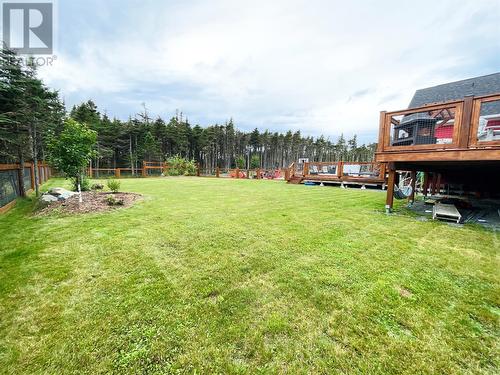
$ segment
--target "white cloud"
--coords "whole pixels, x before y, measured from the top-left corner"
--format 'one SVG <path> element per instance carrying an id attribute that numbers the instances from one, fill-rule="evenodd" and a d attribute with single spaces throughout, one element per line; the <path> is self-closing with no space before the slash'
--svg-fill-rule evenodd
<path id="1" fill-rule="evenodd" d="M 95 32 L 76 41 L 78 53 L 62 53 L 55 67 L 42 71 L 49 84 L 60 89 L 67 98 L 76 93 L 90 97 L 104 95 L 108 103 L 96 103 L 101 106 L 113 107 L 114 100 L 131 104 L 146 101 L 155 114 L 168 115 L 180 107 L 193 120 L 205 124 L 209 121 L 223 121 L 232 116 L 238 124 L 280 130 L 291 127 L 308 134 L 338 135 L 342 132 L 373 136 L 377 133 L 378 111 L 386 109 L 397 109 L 407 105 L 415 89 L 488 72 L 481 63 L 479 52 L 486 44 L 498 49 L 500 8 L 497 1 L 457 2 L 420 1 L 411 3 L 398 1 L 334 1 L 238 1 L 187 2 L 171 5 L 160 3 L 143 8 L 122 6 L 121 12 L 127 16 L 117 21 L 117 32 L 112 35 Z M 98 28 L 103 19 L 91 19 L 88 26 Z M 112 14 L 105 2 L 99 2 L 105 14 Z M 117 113 L 123 119 L 129 113 Z M 60 17 L 72 17 L 68 12 Z M 476 67 L 480 70 L 467 74 Z"/>

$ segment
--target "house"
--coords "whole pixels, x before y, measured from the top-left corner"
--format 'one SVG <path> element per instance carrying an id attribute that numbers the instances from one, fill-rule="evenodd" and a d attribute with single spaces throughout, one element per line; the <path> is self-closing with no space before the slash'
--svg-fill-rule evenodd
<path id="1" fill-rule="evenodd" d="M 417 90 L 412 99 L 408 109 L 388 112 L 382 110 L 380 118 L 379 141 L 375 159 L 378 162 L 387 163 L 388 179 L 388 190 L 386 204 L 388 210 L 392 209 L 394 184 L 397 178 L 396 170 L 410 171 L 413 177 L 411 182 L 415 184 L 416 172 L 421 171 L 425 174 L 424 195 L 431 186 L 433 192 L 440 190 L 444 182 L 449 186 L 460 186 L 460 190 L 478 195 L 496 196 L 500 194 L 500 73 L 483 76 Z"/>

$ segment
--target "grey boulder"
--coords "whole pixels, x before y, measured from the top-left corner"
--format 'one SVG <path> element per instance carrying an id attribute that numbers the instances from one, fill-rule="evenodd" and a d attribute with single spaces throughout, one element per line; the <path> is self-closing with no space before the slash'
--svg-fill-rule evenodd
<path id="1" fill-rule="evenodd" d="M 54 197 L 58 200 L 63 201 L 76 194 L 79 194 L 72 191 L 67 190 L 63 188 L 51 188 L 45 195 L 50 195 Z M 56 201 L 52 201 L 50 202 L 54 202 Z"/>
<path id="2" fill-rule="evenodd" d="M 59 188 L 58 187 L 54 188 L 51 188 L 47 193 L 57 198 L 55 199 L 57 200 L 65 200 L 78 193 L 67 190 L 63 188 Z"/>
<path id="3" fill-rule="evenodd" d="M 53 202 L 58 201 L 58 197 L 55 196 L 48 193 L 44 193 L 40 198 L 41 201 L 46 203 L 50 203 Z"/>

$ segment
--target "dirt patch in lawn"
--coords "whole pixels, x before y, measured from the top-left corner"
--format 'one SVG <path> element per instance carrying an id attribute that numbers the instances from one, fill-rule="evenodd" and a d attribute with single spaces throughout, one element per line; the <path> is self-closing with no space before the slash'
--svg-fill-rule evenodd
<path id="1" fill-rule="evenodd" d="M 412 292 L 407 289 L 402 287 L 398 287 L 397 289 L 401 297 L 408 298 L 412 297 Z"/>
<path id="2" fill-rule="evenodd" d="M 136 202 L 142 198 L 142 195 L 134 193 L 129 193 L 89 192 L 82 192 L 82 203 L 79 202 L 79 196 L 75 195 L 67 199 L 68 200 L 53 202 L 40 208 L 34 213 L 37 215 L 45 215 L 53 212 L 73 214 L 80 213 L 99 212 L 108 211 L 131 206 Z M 110 196 L 114 197 L 115 202 L 119 201 L 124 203 L 120 204 L 111 205 L 107 202 Z"/>

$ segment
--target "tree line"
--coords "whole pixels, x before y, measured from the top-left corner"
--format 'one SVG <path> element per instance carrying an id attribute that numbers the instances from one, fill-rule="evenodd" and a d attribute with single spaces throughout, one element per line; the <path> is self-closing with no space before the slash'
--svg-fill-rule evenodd
<path id="1" fill-rule="evenodd" d="M 144 104 L 140 112 L 125 121 L 115 118 L 110 118 L 106 112 L 101 113 L 92 100 L 76 105 L 67 113 L 58 92 L 48 89 L 36 75 L 36 69 L 28 64 L 22 64 L 11 51 L 3 48 L 0 58 L 0 163 L 21 162 L 29 160 L 36 161 L 47 158 L 49 138 L 58 136 L 62 130 L 65 119 L 69 117 L 95 131 L 97 138 L 94 156 L 90 165 L 94 168 L 131 168 L 135 171 L 141 168 L 143 161 L 164 161 L 173 156 L 179 156 L 200 163 L 201 167 L 207 169 L 240 167 L 245 168 L 259 167 L 268 169 L 285 167 L 300 158 L 307 158 L 311 161 L 372 161 L 376 144 L 358 145 L 356 135 L 349 139 L 341 136 L 334 141 L 322 136 L 318 137 L 303 136 L 299 131 L 275 132 L 254 130 L 250 132 L 238 130 L 231 118 L 224 123 L 202 127 L 198 124 L 192 125 L 182 113 L 178 113 L 167 121 L 159 117 L 152 118 Z"/>
<path id="2" fill-rule="evenodd" d="M 140 168 L 142 161 L 163 161 L 175 155 L 198 162 L 202 167 L 207 169 L 240 167 L 245 168 L 261 168 L 268 169 L 285 167 L 300 158 L 307 158 L 311 161 L 372 161 L 377 144 L 359 145 L 355 136 L 348 140 L 342 135 L 334 142 L 322 136 L 315 138 L 301 135 L 300 131 L 284 133 L 254 130 L 250 132 L 238 130 L 231 119 L 224 123 L 204 127 L 190 124 L 188 119 L 183 117 L 182 113 L 174 116 L 167 122 L 160 117 L 151 118 L 145 106 L 141 112 L 126 122 L 115 118 L 110 119 L 106 113 L 101 114 L 93 101 L 90 100 L 72 108 L 69 115 L 79 122 L 86 124 L 98 134 L 97 147 L 98 156 L 93 160 L 93 168 L 102 168 L 128 167 L 134 169 Z"/>
<path id="3" fill-rule="evenodd" d="M 64 106 L 57 92 L 46 87 L 41 80 L 37 78 L 35 66 L 28 60 L 21 60 L 10 50 L 3 48 L 0 53 L 0 163 L 19 163 L 24 170 L 24 162 L 33 161 L 35 165 L 35 186 L 38 190 L 38 170 L 37 166 L 40 159 L 45 160 L 47 156 L 47 147 L 49 139 L 59 133 L 63 125 L 63 120 L 66 115 Z M 21 180 L 19 186 L 20 194 L 25 196 L 24 185 Z M 21 175 L 25 175 L 23 169 Z"/>

